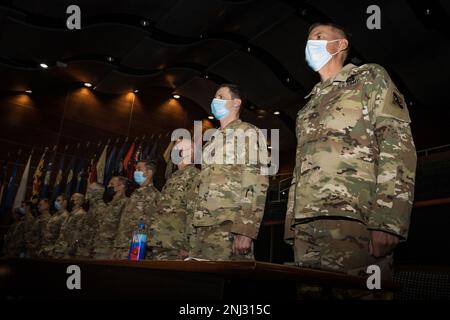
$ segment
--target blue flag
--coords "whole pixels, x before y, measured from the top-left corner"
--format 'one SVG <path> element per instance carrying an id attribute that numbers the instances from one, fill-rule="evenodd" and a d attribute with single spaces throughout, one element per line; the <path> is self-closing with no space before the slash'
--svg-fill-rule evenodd
<path id="1" fill-rule="evenodd" d="M 10 178 L 6 188 L 4 199 L 1 206 L 0 213 L 2 214 L 8 211 L 12 207 L 15 195 L 15 191 L 16 187 L 15 184 L 17 175 L 18 167 L 18 159 L 17 159 L 14 164 Z"/>
<path id="2" fill-rule="evenodd" d="M 86 161 L 85 159 L 81 159 L 78 166 L 77 171 L 75 192 L 79 193 L 83 193 L 85 192 L 81 192 L 86 188 L 86 178 L 87 180 L 86 170 L 85 165 L 86 167 Z"/>
<path id="3" fill-rule="evenodd" d="M 73 155 L 69 163 L 67 170 L 67 175 L 65 187 L 65 191 L 64 192 L 67 198 L 71 198 L 72 192 L 76 184 L 75 185 L 76 177 L 75 165 L 76 159 L 76 155 Z"/>
<path id="4" fill-rule="evenodd" d="M 53 150 L 53 154 L 50 157 L 46 167 L 45 173 L 42 178 L 42 185 L 39 196 L 41 198 L 47 198 L 49 193 L 49 189 L 48 191 L 50 185 L 51 179 L 55 165 L 56 155 L 56 146 Z"/>
<path id="5" fill-rule="evenodd" d="M 56 198 L 60 195 L 62 187 L 63 171 L 64 164 L 65 160 L 65 154 L 63 154 L 60 159 L 58 166 L 55 182 L 51 199 L 51 203 L 53 203 Z"/>
<path id="6" fill-rule="evenodd" d="M 114 146 L 111 151 L 108 158 L 106 163 L 105 172 L 104 183 L 105 187 L 107 186 L 109 182 L 113 175 L 113 172 L 115 164 L 115 160 L 116 146 Z"/>
<path id="7" fill-rule="evenodd" d="M 125 141 L 122 146 L 115 160 L 115 166 L 114 166 L 112 175 L 114 176 L 116 175 L 120 175 L 124 173 L 123 163 L 124 157 L 125 159 L 125 154 L 128 149 L 127 147 L 128 145 L 127 141 Z"/>

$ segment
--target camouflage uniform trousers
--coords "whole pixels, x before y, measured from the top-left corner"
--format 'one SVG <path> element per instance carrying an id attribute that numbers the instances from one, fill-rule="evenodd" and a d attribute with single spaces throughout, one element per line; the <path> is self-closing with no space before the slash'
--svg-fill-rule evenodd
<path id="1" fill-rule="evenodd" d="M 210 260 L 215 261 L 250 261 L 254 260 L 253 249 L 253 244 L 250 252 L 244 255 L 234 254 L 233 255 L 232 248 L 234 237 L 232 233 L 230 233 L 233 223 L 230 221 L 226 221 L 218 225 L 208 226 L 194 226 L 191 231 L 191 234 L 189 238 L 189 253 L 190 257 Z"/>
<path id="2" fill-rule="evenodd" d="M 318 219 L 306 223 L 296 224 L 295 229 L 294 252 L 296 265 L 300 267 L 318 269 L 328 271 L 341 272 L 355 276 L 368 277 L 366 270 L 369 265 L 376 265 L 380 267 L 382 280 L 392 280 L 392 255 L 380 258 L 375 258 L 369 254 L 370 232 L 363 223 L 355 220 L 331 219 Z M 300 299 L 308 298 L 331 299 L 392 299 L 392 293 L 383 291 L 372 293 L 364 290 L 342 289 L 334 288 L 330 290 L 320 287 L 300 284 L 296 287 Z"/>
<path id="3" fill-rule="evenodd" d="M 146 256 L 146 260 L 152 260 L 156 261 L 171 260 L 171 261 L 178 260 L 182 260 L 179 254 L 180 251 L 175 249 L 171 249 L 159 247 L 149 247 Z"/>

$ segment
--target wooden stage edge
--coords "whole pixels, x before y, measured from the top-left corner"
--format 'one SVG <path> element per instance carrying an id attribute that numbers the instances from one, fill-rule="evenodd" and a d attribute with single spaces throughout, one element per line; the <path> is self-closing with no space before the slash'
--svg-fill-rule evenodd
<path id="1" fill-rule="evenodd" d="M 92 266 L 96 268 L 122 268 L 130 269 L 130 272 L 137 269 L 141 270 L 145 269 L 151 272 L 151 270 L 160 271 L 177 274 L 183 273 L 202 274 L 230 279 L 248 279 L 254 281 L 275 281 L 310 284 L 331 287 L 351 288 L 358 289 L 367 290 L 367 277 L 362 277 L 352 276 L 341 273 L 331 272 L 263 262 L 253 261 L 148 261 L 107 260 L 75 259 L 68 260 L 64 259 L 8 259 L 0 258 L 0 279 L 8 276 L 8 272 L 14 273 L 15 265 L 19 264 L 22 265 L 26 264 L 28 268 L 33 268 L 33 265 L 40 265 L 44 264 L 62 267 L 72 265 L 76 265 L 83 269 Z M 381 289 L 389 291 L 395 291 L 399 289 L 399 286 L 390 281 L 381 281 Z"/>

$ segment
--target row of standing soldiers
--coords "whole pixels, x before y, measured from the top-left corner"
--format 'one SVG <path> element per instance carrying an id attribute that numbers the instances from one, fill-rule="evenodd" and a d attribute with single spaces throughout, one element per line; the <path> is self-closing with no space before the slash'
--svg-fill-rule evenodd
<path id="1" fill-rule="evenodd" d="M 105 260 L 114 259 L 127 259 L 133 234 L 139 224 L 144 224 L 148 238 L 146 259 L 155 260 L 180 260 L 188 257 L 211 260 L 230 260 L 253 259 L 253 247 L 239 246 L 239 236 L 246 234 L 252 239 L 256 239 L 263 212 L 267 185 L 264 178 L 262 190 L 263 197 L 254 195 L 261 202 L 256 211 L 248 212 L 250 219 L 242 214 L 237 214 L 235 223 L 229 214 L 224 215 L 223 208 L 225 201 L 215 209 L 210 207 L 222 199 L 229 202 L 232 189 L 235 184 L 224 182 L 216 185 L 228 194 L 213 194 L 214 186 L 202 186 L 202 182 L 211 181 L 211 174 L 207 165 L 201 167 L 207 175 L 203 174 L 192 162 L 193 152 L 192 141 L 183 140 L 174 145 L 182 155 L 181 161 L 177 164 L 177 169 L 166 182 L 161 192 L 153 186 L 153 177 L 156 171 L 156 164 L 150 160 L 144 160 L 137 163 L 134 180 L 140 187 L 132 191 L 132 183 L 126 178 L 119 176 L 113 177 L 106 188 L 98 183 L 93 183 L 88 186 L 86 196 L 77 192 L 72 195 L 70 201 L 63 195 L 58 196 L 54 204 L 57 211 L 52 216 L 49 211 L 51 205 L 47 199 L 40 199 L 37 207 L 38 215 L 33 219 L 30 203 L 24 203 L 21 208 L 15 210 L 15 220 L 5 238 L 5 255 L 10 257 L 69 258 L 89 258 Z M 247 191 L 246 201 L 251 205 L 250 196 Z M 87 212 L 83 208 L 86 200 L 89 206 Z M 228 174 L 223 170 L 218 175 L 224 177 Z M 254 189 L 254 183 L 249 183 L 247 187 Z M 198 204 L 206 203 L 207 208 Z M 239 193 L 243 192 L 239 184 Z M 235 206 L 238 201 L 231 201 Z M 239 119 L 237 124 L 243 123 Z"/>

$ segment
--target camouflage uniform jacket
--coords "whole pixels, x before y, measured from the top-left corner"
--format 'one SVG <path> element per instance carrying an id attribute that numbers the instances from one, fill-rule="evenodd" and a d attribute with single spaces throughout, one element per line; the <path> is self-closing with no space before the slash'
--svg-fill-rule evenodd
<path id="1" fill-rule="evenodd" d="M 5 237 L 5 254 L 8 256 L 19 257 L 21 253 L 25 252 L 25 218 L 23 218 L 17 221 L 16 221 L 11 224 Z"/>
<path id="2" fill-rule="evenodd" d="M 119 224 L 115 246 L 116 250 L 121 250 L 125 249 L 128 253 L 133 232 L 137 227 L 140 222 L 144 223 L 145 227 L 147 231 L 151 228 L 156 210 L 156 205 L 160 192 L 152 184 L 141 187 L 134 191 L 130 198 L 128 200 Z M 120 252 L 119 255 L 123 257 L 124 253 Z"/>
<path id="3" fill-rule="evenodd" d="M 403 97 L 384 69 L 377 64 L 368 64 L 358 67 L 348 64 L 332 79 L 317 84 L 307 97 L 311 97 L 308 104 L 298 112 L 296 128 L 298 143 L 296 153 L 296 164 L 290 189 L 286 219 L 285 240 L 292 239 L 293 235 L 291 225 L 319 217 L 342 217 L 359 220 L 367 225 L 368 229 L 379 230 L 395 234 L 406 240 L 408 232 L 411 208 L 413 202 L 416 162 L 417 158 L 410 128 L 410 117 Z"/>
<path id="4" fill-rule="evenodd" d="M 94 243 L 99 227 L 99 222 L 100 208 L 105 205 L 103 201 L 103 196 L 104 190 L 100 189 L 93 192 L 88 192 L 89 204 L 89 210 L 85 213 L 81 219 L 79 228 L 74 236 L 74 244 L 77 257 L 91 257 L 93 252 Z"/>
<path id="5" fill-rule="evenodd" d="M 111 254 L 114 246 L 115 238 L 116 240 L 119 224 L 128 198 L 124 195 L 113 198 L 112 202 L 105 204 L 102 199 L 94 207 L 96 211 L 98 221 L 98 229 L 94 240 L 93 251 L 96 253 L 107 254 Z"/>
<path id="6" fill-rule="evenodd" d="M 239 234 L 256 239 L 258 234 L 261 221 L 263 215 L 268 185 L 268 177 L 261 174 L 260 168 L 262 164 L 267 166 L 267 146 L 265 138 L 257 127 L 237 119 L 228 124 L 225 128 L 218 129 L 204 146 L 201 171 L 198 176 L 198 195 L 193 214 L 193 227 L 218 225 L 226 221 L 233 221 L 231 233 Z M 243 133 L 258 132 L 259 139 L 251 139 L 239 149 L 237 141 L 244 136 Z M 249 161 L 249 155 L 258 154 L 256 161 Z"/>
<path id="7" fill-rule="evenodd" d="M 60 234 L 61 227 L 69 217 L 69 213 L 66 210 L 61 213 L 57 212 L 50 218 L 47 224 L 44 229 L 43 238 L 43 242 L 41 248 L 41 253 L 45 255 L 51 255 L 55 247 L 56 242 Z"/>
<path id="8" fill-rule="evenodd" d="M 47 212 L 45 212 L 36 217 L 34 221 L 33 225 L 28 236 L 26 240 L 27 242 L 27 248 L 31 256 L 36 256 L 39 252 L 43 243 L 43 237 L 45 228 L 47 224 L 51 217 L 51 215 Z"/>
<path id="9" fill-rule="evenodd" d="M 186 210 L 187 204 L 187 195 L 192 186 L 195 177 L 199 171 L 194 165 L 189 165 L 174 172 L 167 181 L 160 195 L 157 205 L 157 210 L 151 232 L 149 243 L 152 246 L 178 250 L 187 248 L 186 237 L 185 231 L 187 214 Z"/>
<path id="10" fill-rule="evenodd" d="M 86 212 L 83 208 L 79 208 L 75 211 L 72 211 L 69 215 L 68 219 L 65 221 L 61 227 L 60 235 L 55 245 L 55 252 L 64 256 L 69 255 L 69 254 L 73 255 L 75 235 L 81 227 L 82 218 L 83 218 Z"/>

